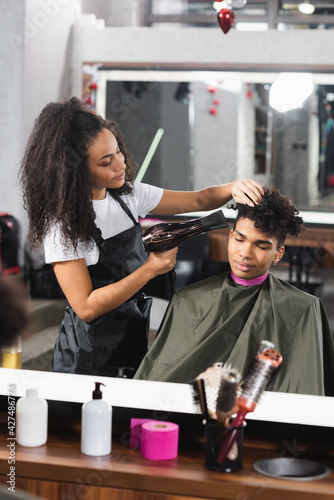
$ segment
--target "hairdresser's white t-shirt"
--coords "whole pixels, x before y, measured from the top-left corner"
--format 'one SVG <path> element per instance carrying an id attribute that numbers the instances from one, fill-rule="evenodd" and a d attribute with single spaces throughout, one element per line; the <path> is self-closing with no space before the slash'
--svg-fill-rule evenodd
<path id="1" fill-rule="evenodd" d="M 99 252 L 97 246 L 94 241 L 91 245 L 87 245 L 79 243 L 75 253 L 72 245 L 64 246 L 58 226 L 54 226 L 46 236 L 44 242 L 45 258 L 45 262 L 49 263 L 72 260 L 80 258 L 85 258 L 87 266 L 96 264 L 99 257 Z M 107 192 L 106 198 L 102 200 L 93 200 L 93 205 L 96 215 L 95 224 L 101 230 L 103 238 L 106 239 L 122 232 L 133 226 L 133 222 L 121 207 L 119 203 Z M 157 206 L 162 197 L 163 189 L 145 184 L 139 183 L 135 183 L 134 188 L 132 193 L 121 197 L 128 206 L 137 222 L 139 217 L 144 217 Z"/>

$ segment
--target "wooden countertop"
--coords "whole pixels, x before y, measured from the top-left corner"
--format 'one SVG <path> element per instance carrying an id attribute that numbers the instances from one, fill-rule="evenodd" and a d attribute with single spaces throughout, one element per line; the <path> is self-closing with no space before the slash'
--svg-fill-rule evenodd
<path id="1" fill-rule="evenodd" d="M 294 481 L 267 477 L 259 474 L 251 467 L 256 460 L 273 457 L 289 457 L 310 458 L 333 468 L 334 462 L 334 449 L 333 445 L 303 443 L 280 440 L 269 441 L 246 436 L 244 444 L 243 470 L 233 473 L 218 473 L 207 470 L 204 466 L 204 440 L 201 433 L 192 439 L 180 430 L 179 456 L 175 459 L 164 461 L 150 461 L 141 457 L 140 450 L 128 448 L 129 433 L 127 428 L 114 430 L 112 454 L 104 457 L 87 457 L 80 452 L 80 421 L 63 420 L 50 428 L 47 445 L 36 448 L 26 448 L 16 445 L 15 452 L 17 487 L 36 494 L 55 500 L 65 486 L 72 488 L 72 492 L 84 485 L 87 491 L 96 492 L 80 498 L 91 499 L 107 499 L 112 492 L 116 495 L 111 498 L 128 499 L 176 499 L 180 498 L 249 500 L 253 499 L 288 500 L 313 500 L 334 499 L 334 473 L 320 480 Z M 0 458 L 0 471 L 2 483 L 6 483 L 6 475 L 9 471 L 6 424 L 2 424 Z M 64 500 L 72 500 L 70 496 L 58 496 Z M 125 491 L 130 492 L 126 497 L 120 494 Z"/>

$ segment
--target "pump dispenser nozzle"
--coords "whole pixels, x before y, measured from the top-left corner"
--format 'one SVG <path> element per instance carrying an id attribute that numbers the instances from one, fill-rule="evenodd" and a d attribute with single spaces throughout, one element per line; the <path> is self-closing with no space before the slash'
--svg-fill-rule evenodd
<path id="1" fill-rule="evenodd" d="M 93 399 L 102 399 L 102 390 L 101 392 L 100 387 L 101 385 L 105 386 L 106 385 L 100 382 L 95 382 L 95 389 L 92 394 Z"/>

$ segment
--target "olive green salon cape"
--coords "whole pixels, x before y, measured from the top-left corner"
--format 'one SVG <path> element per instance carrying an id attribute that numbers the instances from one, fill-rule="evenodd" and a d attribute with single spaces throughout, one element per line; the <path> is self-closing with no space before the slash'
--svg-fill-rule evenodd
<path id="1" fill-rule="evenodd" d="M 265 339 L 273 342 L 284 359 L 273 384 L 274 391 L 320 395 L 334 395 L 334 345 L 325 310 L 320 300 L 269 274 L 267 279 L 263 284 L 248 287 L 234 283 L 228 274 L 222 274 L 193 284 L 175 292 L 165 314 L 156 338 L 137 371 L 134 378 L 139 379 L 186 383 L 191 381 L 200 373 L 217 361 L 228 363 L 236 367 L 243 376 L 256 353 L 260 341 Z"/>

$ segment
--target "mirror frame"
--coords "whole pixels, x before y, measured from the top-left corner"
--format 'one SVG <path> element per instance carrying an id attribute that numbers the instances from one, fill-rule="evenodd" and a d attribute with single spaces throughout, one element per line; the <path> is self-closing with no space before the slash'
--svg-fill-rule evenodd
<path id="1" fill-rule="evenodd" d="M 143 410 L 151 418 L 162 419 L 178 414 L 182 414 L 187 418 L 198 417 L 200 413 L 199 407 L 194 398 L 193 387 L 189 384 L 183 384 L 83 375 L 0 368 L 0 395 L 3 399 L 2 408 L 6 403 L 8 408 L 9 387 L 15 385 L 15 396 L 20 397 L 24 396 L 27 388 L 37 388 L 40 396 L 52 402 L 77 403 L 81 404 L 91 399 L 96 380 L 103 383 L 103 397 L 112 407 L 126 409 L 134 415 L 137 410 Z M 247 419 L 257 421 L 334 428 L 334 398 L 322 396 L 273 392 L 265 392 L 258 403 L 254 412 L 247 415 Z M 70 405 L 67 410 L 70 414 Z"/>
<path id="2" fill-rule="evenodd" d="M 148 28 L 113 27 L 102 29 L 81 25 L 79 20 L 73 31 L 71 54 L 71 95 L 82 96 L 82 69 L 84 64 L 104 66 L 109 69 L 134 69 L 144 71 L 168 70 L 203 71 L 229 71 L 234 75 L 238 73 L 272 71 L 276 74 L 285 71 L 300 71 L 326 75 L 333 74 L 334 66 L 329 48 L 333 40 L 333 30 L 290 30 L 280 33 L 275 30 L 258 33 L 231 32 L 226 38 L 219 28 L 195 28 L 159 30 Z M 284 393 L 265 393 L 254 413 L 247 418 L 257 420 L 327 427 L 334 428 L 334 398 Z M 40 390 L 40 395 L 51 401 L 63 401 L 67 404 L 79 398 L 80 402 L 90 399 L 93 382 L 104 379 L 100 377 L 7 369 L 0 368 L 0 394 L 3 403 L 8 405 L 8 384 L 17 384 L 17 395 L 22 396 L 27 387 L 33 385 Z M 138 397 L 142 407 L 161 410 L 161 401 L 165 403 L 164 407 L 174 413 L 179 408 L 173 400 L 176 388 L 191 394 L 188 384 L 178 384 L 107 378 L 106 382 L 110 388 L 110 403 L 116 405 L 133 405 Z M 184 410 L 186 416 L 193 416 L 193 407 Z M 152 387 L 157 388 L 157 392 L 151 393 Z M 122 395 L 124 402 L 118 400 Z M 312 212 L 305 212 L 309 217 Z"/>

